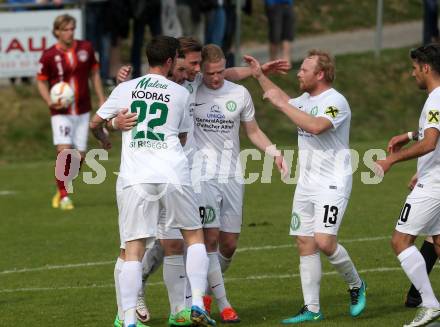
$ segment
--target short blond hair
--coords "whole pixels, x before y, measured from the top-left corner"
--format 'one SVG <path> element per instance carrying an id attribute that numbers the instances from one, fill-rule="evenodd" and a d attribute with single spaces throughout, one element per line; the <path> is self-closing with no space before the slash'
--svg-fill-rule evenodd
<path id="1" fill-rule="evenodd" d="M 56 38 L 58 38 L 57 34 L 56 36 L 56 31 L 58 31 L 71 22 L 73 22 L 76 27 L 76 19 L 72 16 L 67 14 L 63 14 L 56 17 L 53 24 L 53 28 L 52 33 L 55 37 Z"/>
<path id="2" fill-rule="evenodd" d="M 225 59 L 225 55 L 220 47 L 214 44 L 208 44 L 203 47 L 202 52 L 202 63 L 208 62 L 211 63 L 216 63 L 220 61 Z"/>
<path id="3" fill-rule="evenodd" d="M 326 82 L 331 83 L 335 80 L 335 60 L 334 58 L 329 52 L 317 49 L 313 49 L 308 52 L 307 58 L 308 57 L 317 57 L 317 64 L 315 73 L 316 72 L 323 71 L 324 75 L 324 78 Z"/>

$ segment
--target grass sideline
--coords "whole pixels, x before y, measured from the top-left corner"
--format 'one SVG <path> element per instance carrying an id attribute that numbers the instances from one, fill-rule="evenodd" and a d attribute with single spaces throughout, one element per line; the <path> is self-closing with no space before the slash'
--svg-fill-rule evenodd
<path id="1" fill-rule="evenodd" d="M 54 189 L 52 161 L 45 161 L 8 164 L 0 166 L 2 222 L 0 237 L 3 254 L 0 258 L 0 312 L 4 326 L 110 326 L 116 313 L 113 283 L 113 263 L 118 251 L 118 235 L 115 200 L 115 175 L 111 172 L 118 171 L 119 151 L 114 148 L 107 162 L 102 162 L 108 172 L 104 183 L 97 185 L 86 185 L 79 179 L 74 184 L 76 210 L 64 212 L 50 208 L 50 200 Z M 322 309 L 326 319 L 318 325 L 345 327 L 354 326 L 389 326 L 402 325 L 413 318 L 415 311 L 403 307 L 403 298 L 408 286 L 408 281 L 390 247 L 389 240 L 402 204 L 407 193 L 406 184 L 416 168 L 414 161 L 395 166 L 380 185 L 365 185 L 360 182 L 360 172 L 369 172 L 363 165 L 354 176 L 353 194 L 340 231 L 340 237 L 368 285 L 368 306 L 365 314 L 354 320 L 348 316 L 348 295 L 341 279 L 323 257 L 323 271 L 328 274 L 323 277 L 321 295 Z M 298 268 L 299 260 L 288 233 L 292 196 L 294 186 L 281 183 L 275 171 L 270 184 L 255 183 L 246 186 L 243 229 L 238 252 L 226 275 L 229 298 L 242 318 L 241 326 L 280 326 L 280 320 L 295 313 L 303 303 Z M 169 309 L 161 272 L 157 271 L 152 277 L 147 292 L 149 305 L 152 316 L 151 327 L 165 326 Z M 364 142 L 351 145 L 362 153 L 382 142 Z M 431 279 L 435 290 L 440 288 L 439 271 L 434 269 Z M 260 171 L 261 162 L 249 161 L 248 173 Z M 85 166 L 82 173 L 93 172 L 89 167 Z M 214 317 L 218 319 L 218 313 L 214 308 Z"/>
<path id="2" fill-rule="evenodd" d="M 351 141 L 368 141 L 380 139 L 387 139 L 394 134 L 416 129 L 419 115 L 426 96 L 425 92 L 419 91 L 410 73 L 410 61 L 408 57 L 408 48 L 393 50 L 385 50 L 380 60 L 376 60 L 371 53 L 337 56 L 337 69 L 335 87 L 346 96 L 351 106 L 352 115 Z M 0 162 L 5 161 L 23 161 L 47 159 L 54 155 L 49 114 L 46 106 L 39 96 L 36 87 L 18 86 L 14 88 L 0 88 L 0 113 L 2 120 L 0 127 Z M 256 108 L 257 119 L 261 127 L 276 144 L 289 145 L 296 136 L 296 131 L 292 124 L 267 103 L 263 101 L 261 89 L 254 80 L 248 79 L 243 83 L 251 92 Z M 295 69 L 285 76 L 273 76 L 276 83 L 293 96 L 299 96 Z M 90 147 L 96 147 L 96 140 L 89 140 Z M 119 138 L 115 135 L 114 139 L 117 143 Z"/>

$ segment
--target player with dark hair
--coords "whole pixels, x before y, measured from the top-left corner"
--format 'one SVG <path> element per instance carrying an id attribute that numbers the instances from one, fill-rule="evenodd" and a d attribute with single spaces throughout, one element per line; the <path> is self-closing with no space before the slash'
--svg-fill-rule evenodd
<path id="1" fill-rule="evenodd" d="M 159 228 L 157 237 L 161 242 L 156 242 L 152 248 L 147 250 L 144 260 L 144 267 L 143 282 L 145 283 L 150 275 L 164 262 L 164 270 L 167 265 L 172 265 L 177 272 L 178 267 L 183 267 L 183 254 L 182 237 L 179 231 L 177 230 Z M 201 43 L 192 37 L 178 37 L 180 45 L 180 55 L 184 57 L 187 80 L 182 84 L 190 93 L 190 105 L 188 108 L 189 116 L 193 117 L 194 105 L 198 88 L 202 85 L 203 77 L 201 73 L 202 49 Z M 169 294 L 170 298 L 171 312 L 169 320 L 170 323 L 177 320 L 186 320 L 186 309 L 182 309 L 180 303 L 178 293 L 182 280 L 178 278 L 174 280 L 176 295 Z M 235 241 L 232 247 L 229 241 L 227 246 L 223 246 L 223 241 L 218 256 L 222 272 L 226 271 L 230 264 L 237 245 Z M 238 80 L 250 76 L 251 72 L 248 67 L 234 67 L 224 70 L 225 78 L 229 80 Z M 193 156 L 197 149 L 194 139 L 193 132 L 193 124 L 191 124 L 184 149 L 189 160 L 190 170 L 193 165 Z M 267 63 L 263 65 L 263 69 L 266 74 L 273 73 L 284 73 L 289 67 L 289 63 L 279 60 Z M 133 127 L 132 123 L 135 118 L 125 114 L 123 110 L 113 121 L 113 126 L 120 129 L 129 129 Z M 146 322 L 150 316 L 145 301 L 143 292 L 140 292 L 138 299 L 137 311 L 139 320 Z M 126 80 L 130 72 L 130 66 L 123 66 L 118 73 L 118 80 L 121 82 Z M 222 317 L 224 321 L 236 319 L 233 311 L 226 310 Z M 204 296 L 205 306 L 209 311 L 211 300 L 210 296 Z M 186 296 L 190 302 L 190 291 L 187 289 Z M 175 276 L 184 275 L 180 273 Z M 164 249 L 160 249 L 162 244 Z M 229 317 L 225 313 L 230 313 Z M 169 282 L 165 279 L 165 283 Z"/>
<path id="2" fill-rule="evenodd" d="M 389 155 L 383 160 L 377 161 L 378 173 L 384 174 L 395 164 L 402 161 L 418 158 L 417 167 L 417 182 L 413 190 L 408 196 L 402 209 L 392 237 L 392 247 L 401 264 L 402 268 L 412 283 L 421 295 L 422 303 L 412 322 L 404 326 L 409 327 L 424 326 L 440 317 L 440 304 L 434 293 L 429 278 L 425 261 L 422 255 L 414 244 L 418 235 L 432 235 L 435 249 L 440 255 L 440 141 L 440 44 L 430 44 L 410 51 L 410 57 L 412 61 L 412 74 L 419 88 L 427 91 L 429 95 L 423 107 L 419 121 L 419 128 L 417 134 L 417 141 L 408 147 L 403 148 L 413 137 L 413 133 L 406 133 L 393 137 L 388 144 Z"/>
<path id="3" fill-rule="evenodd" d="M 180 43 L 175 38 L 164 36 L 153 38 L 147 48 L 147 58 L 150 65 L 148 74 L 136 79 L 118 85 L 93 118 L 90 124 L 93 133 L 106 149 L 110 146 L 108 136 L 103 129 L 106 120 L 113 118 L 123 108 L 130 108 L 130 112 L 138 114 L 137 124 L 132 130 L 122 132 L 122 143 L 121 165 L 118 180 L 119 193 L 117 197 L 119 213 L 119 225 L 122 251 L 116 263 L 121 266 L 118 275 L 115 275 L 116 291 L 123 310 L 123 317 L 119 317 L 127 327 L 135 327 L 137 323 L 136 307 L 138 295 L 142 287 L 142 262 L 147 245 L 156 239 L 158 222 L 162 211 L 166 212 L 166 225 L 170 227 L 180 229 L 187 247 L 186 274 L 191 286 L 192 296 L 191 319 L 195 326 L 215 326 L 215 321 L 211 319 L 204 309 L 202 297 L 207 287 L 207 274 L 209 262 L 206 252 L 201 224 L 190 179 L 189 167 L 181 143 L 180 134 L 188 132 L 189 120 L 187 109 L 189 102 L 189 91 L 166 78 L 174 68 Z"/>

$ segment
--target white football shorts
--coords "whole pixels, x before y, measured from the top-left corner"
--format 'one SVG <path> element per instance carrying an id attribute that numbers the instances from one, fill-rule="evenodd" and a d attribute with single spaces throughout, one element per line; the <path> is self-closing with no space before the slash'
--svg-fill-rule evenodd
<path id="1" fill-rule="evenodd" d="M 53 141 L 54 145 L 67 144 L 72 145 L 76 149 L 84 153 L 87 149 L 87 144 L 89 127 L 90 113 L 85 113 L 80 115 L 55 115 L 51 117 L 51 121 L 53 136 Z"/>
<path id="2" fill-rule="evenodd" d="M 314 195 L 306 195 L 299 192 L 294 193 L 292 213 L 290 228 L 290 235 L 301 236 L 314 236 L 315 233 L 322 233 L 326 234 L 337 235 L 340 226 L 348 203 L 348 198 L 336 193 L 327 192 Z"/>
<path id="3" fill-rule="evenodd" d="M 165 230 L 178 229 L 193 230 L 202 228 L 199 213 L 193 192 L 192 187 L 183 185 L 175 186 L 168 184 L 138 184 L 126 187 L 119 191 L 117 195 L 119 214 L 119 228 L 121 244 L 121 248 L 124 248 L 124 243 L 128 241 L 139 239 L 145 239 L 154 240 L 158 232 L 158 226 L 161 215 L 166 217 Z"/>
<path id="4" fill-rule="evenodd" d="M 200 205 L 199 209 L 204 229 L 205 228 L 219 228 L 222 232 L 237 233 L 241 232 L 244 190 L 244 185 L 240 183 L 234 178 L 230 178 L 221 183 L 216 179 L 209 180 L 201 182 Z"/>
<path id="5" fill-rule="evenodd" d="M 183 240 L 183 237 L 180 231 L 180 229 L 167 226 L 167 213 L 165 209 L 161 209 L 160 214 L 158 228 L 156 238 L 160 240 L 164 240 L 179 239 Z"/>
<path id="6" fill-rule="evenodd" d="M 415 236 L 420 235 L 440 235 L 440 200 L 428 196 L 424 193 L 420 191 L 417 186 L 408 196 L 399 216 L 395 229 L 399 232 Z"/>

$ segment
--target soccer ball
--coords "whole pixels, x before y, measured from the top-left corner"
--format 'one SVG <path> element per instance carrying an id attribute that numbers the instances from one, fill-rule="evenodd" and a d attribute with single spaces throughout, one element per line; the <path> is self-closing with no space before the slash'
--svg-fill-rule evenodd
<path id="1" fill-rule="evenodd" d="M 68 107 L 74 100 L 74 93 L 72 89 L 68 83 L 64 82 L 61 82 L 54 84 L 50 91 L 50 96 L 52 103 L 56 104 L 63 105 L 63 107 Z"/>

